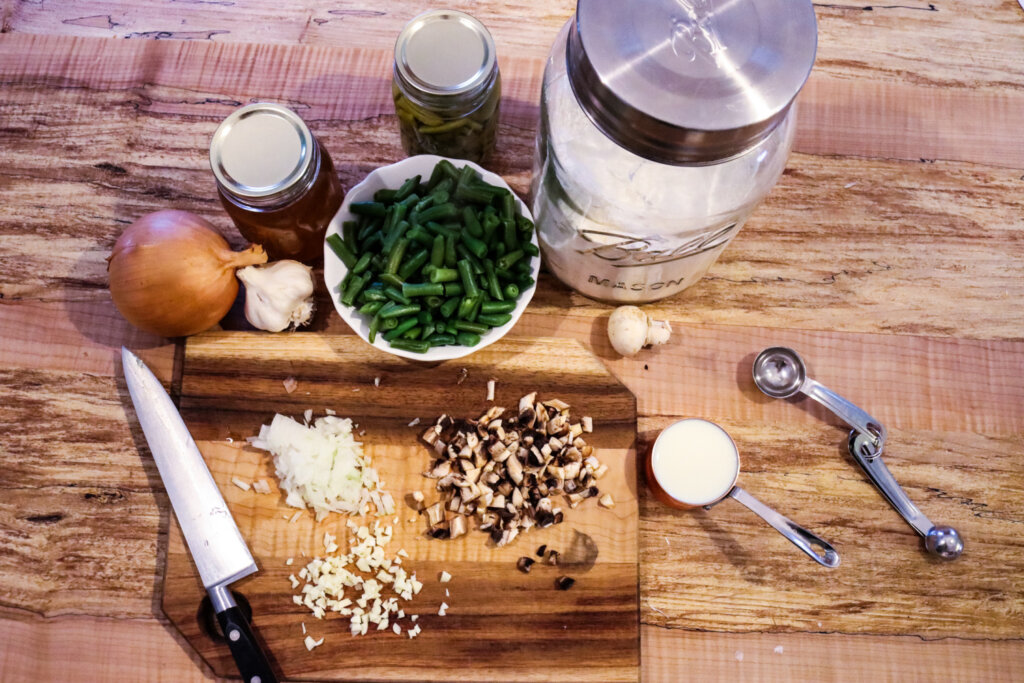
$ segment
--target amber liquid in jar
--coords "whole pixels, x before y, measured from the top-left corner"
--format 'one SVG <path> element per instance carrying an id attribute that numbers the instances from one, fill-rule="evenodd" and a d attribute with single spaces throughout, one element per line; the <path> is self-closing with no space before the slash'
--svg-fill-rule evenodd
<path id="1" fill-rule="evenodd" d="M 222 122 L 211 141 L 210 160 L 222 204 L 242 235 L 252 242 L 262 245 L 272 260 L 291 259 L 310 264 L 322 258 L 325 233 L 330 222 L 342 203 L 343 193 L 331 157 L 298 115 L 286 107 L 272 103 L 254 103 L 237 109 Z"/>
<path id="2" fill-rule="evenodd" d="M 271 260 L 292 259 L 310 264 L 322 257 L 326 230 L 331 220 L 342 204 L 344 195 L 330 155 L 317 140 L 319 163 L 311 184 L 295 198 L 282 205 L 254 206 L 218 187 L 218 192 L 222 204 L 243 236 L 248 240 L 263 246 Z"/>

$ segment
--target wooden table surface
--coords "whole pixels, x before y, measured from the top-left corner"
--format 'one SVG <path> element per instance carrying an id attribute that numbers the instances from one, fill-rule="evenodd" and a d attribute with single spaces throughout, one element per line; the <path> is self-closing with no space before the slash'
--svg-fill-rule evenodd
<path id="1" fill-rule="evenodd" d="M 884 5 L 816 3 L 820 42 L 814 72 L 800 97 L 796 145 L 782 181 L 699 286 L 649 308 L 675 325 L 672 344 L 630 359 L 615 358 L 602 333 L 609 307 L 584 299 L 546 276 L 515 334 L 574 337 L 588 345 L 638 398 L 640 447 L 675 416 L 694 415 L 719 421 L 733 432 L 744 455 L 744 485 L 841 548 L 845 565 L 828 575 L 735 505 L 701 515 L 669 511 L 641 490 L 640 578 L 644 680 L 846 681 L 1008 681 L 1024 677 L 1024 178 L 1024 12 L 1015 0 L 908 1 Z M 0 673 L 3 681 L 122 680 L 203 681 L 212 677 L 159 610 L 170 508 L 149 453 L 138 450 L 115 351 L 123 344 L 136 351 L 169 383 L 180 370 L 182 343 L 138 332 L 120 318 L 107 292 L 104 260 L 122 228 L 143 212 L 172 207 L 201 213 L 242 245 L 219 206 L 207 161 L 208 140 L 221 119 L 240 103 L 277 100 L 296 108 L 331 152 L 345 187 L 402 156 L 389 94 L 391 45 L 402 24 L 426 7 L 408 0 L 374 3 L 261 0 L 0 0 Z M 886 463 L 926 515 L 961 528 L 967 553 L 955 564 L 935 563 L 838 446 L 846 433 L 819 408 L 760 398 L 747 376 L 752 355 L 770 343 L 800 348 L 819 378 L 881 418 L 892 433 Z M 505 87 L 498 154 L 490 165 L 523 194 L 528 186 L 541 73 L 554 34 L 574 10 L 570 0 L 489 3 L 458 0 L 448 4 L 479 16 L 496 37 Z M 316 329 L 345 334 L 345 324 L 324 308 Z"/>

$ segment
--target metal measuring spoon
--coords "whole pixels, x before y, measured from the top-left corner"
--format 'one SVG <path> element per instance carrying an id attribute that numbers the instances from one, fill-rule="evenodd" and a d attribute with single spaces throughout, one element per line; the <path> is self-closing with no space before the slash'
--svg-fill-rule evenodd
<path id="1" fill-rule="evenodd" d="M 762 392 L 774 398 L 787 398 L 801 392 L 821 403 L 854 428 L 848 440 L 848 450 L 886 499 L 924 539 L 928 552 L 944 560 L 956 559 L 963 552 L 964 544 L 958 532 L 952 527 L 934 525 L 910 500 L 891 474 L 880 457 L 886 437 L 886 430 L 880 422 L 858 407 L 807 376 L 805 364 L 794 350 L 784 347 L 770 347 L 761 352 L 754 361 L 753 376 L 755 383 Z"/>
<path id="2" fill-rule="evenodd" d="M 806 366 L 799 355 L 792 349 L 785 347 L 768 347 L 759 354 L 753 363 L 753 378 L 756 385 L 763 393 L 774 398 L 788 398 L 801 392 L 823 405 L 869 440 L 876 450 L 872 457 L 880 456 L 886 437 L 886 430 L 881 423 L 866 412 L 828 388 L 807 376 Z"/>
<path id="3" fill-rule="evenodd" d="M 936 526 L 915 506 L 896 481 L 868 439 L 857 431 L 851 431 L 848 442 L 849 451 L 890 504 L 924 540 L 925 546 L 929 553 L 944 560 L 954 560 L 962 554 L 964 547 L 963 541 L 956 529 L 944 525 Z"/>

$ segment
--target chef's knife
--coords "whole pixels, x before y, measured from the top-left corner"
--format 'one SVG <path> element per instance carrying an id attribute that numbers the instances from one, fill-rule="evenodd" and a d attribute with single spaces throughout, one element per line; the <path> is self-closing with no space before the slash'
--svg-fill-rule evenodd
<path id="1" fill-rule="evenodd" d="M 155 376 L 139 358 L 122 346 L 122 360 L 126 382 L 141 426 L 159 471 L 179 524 L 243 680 L 247 683 L 276 683 L 277 679 L 228 587 L 231 583 L 257 571 L 255 563 L 196 445 L 172 401 Z"/>

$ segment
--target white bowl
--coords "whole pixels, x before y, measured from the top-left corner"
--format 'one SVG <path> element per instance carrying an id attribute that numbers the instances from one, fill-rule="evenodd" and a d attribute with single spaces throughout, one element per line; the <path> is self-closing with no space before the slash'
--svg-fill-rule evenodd
<path id="1" fill-rule="evenodd" d="M 425 179 L 429 177 L 435 165 L 444 158 L 436 155 L 418 155 L 374 170 L 361 182 L 349 190 L 340 208 L 330 223 L 326 235 L 340 234 L 343 222 L 356 219 L 349 209 L 352 202 L 372 201 L 375 191 L 386 188 L 397 189 L 406 179 L 418 175 Z M 509 322 L 482 335 L 480 343 L 472 347 L 458 345 L 433 347 L 424 354 L 392 348 L 379 333 L 372 345 L 381 350 L 399 356 L 415 360 L 436 361 L 455 359 L 468 355 L 501 339 L 516 323 L 534 295 L 540 268 L 540 256 L 532 257 L 532 277 L 535 283 L 521 293 Z M 358 313 L 357 308 L 344 306 L 337 295 L 337 288 L 349 270 L 325 242 L 324 249 L 324 280 L 338 314 L 363 340 L 369 343 L 369 318 Z M 488 183 L 511 190 L 501 177 L 468 160 L 448 159 L 457 169 L 469 164 Z M 532 216 L 523 202 L 516 195 L 516 205 L 520 213 L 532 221 Z M 532 243 L 539 248 L 537 233 L 535 229 L 531 237 Z"/>

